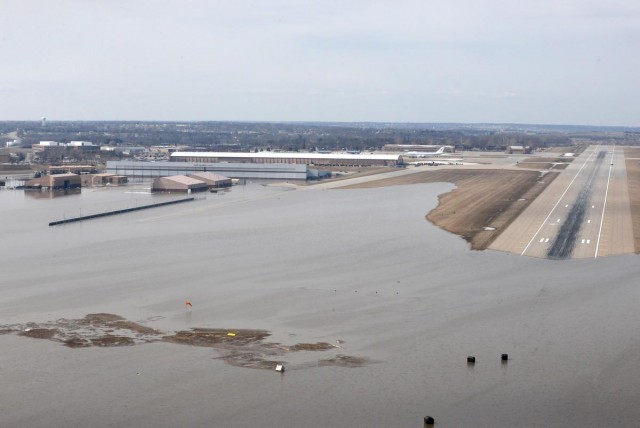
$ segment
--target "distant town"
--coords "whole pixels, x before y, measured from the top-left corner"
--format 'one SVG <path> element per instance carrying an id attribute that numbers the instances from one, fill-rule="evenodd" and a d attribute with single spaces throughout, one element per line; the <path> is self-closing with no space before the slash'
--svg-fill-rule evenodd
<path id="1" fill-rule="evenodd" d="M 82 180 L 72 180 L 74 185 L 119 185 L 125 183 L 128 177 L 155 177 L 211 173 L 232 179 L 255 178 L 297 180 L 325 178 L 349 168 L 406 166 L 412 158 L 434 158 L 443 155 L 455 158 L 458 152 L 471 151 L 482 152 L 527 153 L 557 147 L 596 142 L 630 146 L 640 144 L 640 128 L 501 124 L 321 123 L 203 122 L 100 122 L 48 121 L 44 117 L 40 121 L 22 122 L 0 122 L 0 176 L 21 175 L 25 179 L 58 174 L 95 174 Z M 41 180 L 31 183 L 39 188 L 53 184 Z M 419 159 L 419 164 L 436 164 L 434 160 Z M 61 177 L 62 182 L 71 185 L 67 180 Z"/>

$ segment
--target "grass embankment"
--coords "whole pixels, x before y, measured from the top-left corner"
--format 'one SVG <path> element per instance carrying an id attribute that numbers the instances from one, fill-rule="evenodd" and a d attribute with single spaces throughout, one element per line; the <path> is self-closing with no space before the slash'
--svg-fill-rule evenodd
<path id="1" fill-rule="evenodd" d="M 626 147 L 624 150 L 627 175 L 628 191 L 631 209 L 632 224 L 634 239 L 634 249 L 635 253 L 640 253 L 640 148 L 636 147 Z"/>
<path id="2" fill-rule="evenodd" d="M 473 249 L 479 250 L 486 249 L 495 239 L 546 187 L 556 177 L 558 173 L 546 173 L 544 180 L 540 180 L 540 173 L 536 171 L 500 170 L 444 170 L 429 171 L 398 177 L 373 181 L 356 185 L 347 186 L 344 188 L 368 188 L 408 184 L 446 182 L 453 183 L 457 188 L 452 191 L 439 196 L 439 205 L 425 216 L 431 222 L 448 231 L 459 235 L 468 241 Z"/>

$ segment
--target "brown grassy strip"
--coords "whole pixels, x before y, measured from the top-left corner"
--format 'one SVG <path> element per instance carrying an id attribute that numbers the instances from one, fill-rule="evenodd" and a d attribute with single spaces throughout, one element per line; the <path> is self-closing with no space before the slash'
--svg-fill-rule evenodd
<path id="1" fill-rule="evenodd" d="M 486 249 L 497 237 L 546 187 L 556 177 L 558 173 L 547 173 L 541 181 L 538 171 L 514 170 L 443 170 L 427 171 L 405 176 L 383 179 L 355 185 L 351 185 L 343 188 L 369 188 L 408 184 L 447 182 L 453 183 L 457 188 L 450 192 L 440 195 L 438 206 L 427 215 L 427 219 L 438 226 L 462 237 L 470 243 L 472 249 L 479 250 Z M 487 226 L 496 230 L 485 230 Z"/>
<path id="2" fill-rule="evenodd" d="M 634 147 L 624 147 L 625 163 L 627 175 L 628 191 L 631 209 L 632 224 L 634 239 L 634 245 L 635 253 L 640 253 L 640 148 Z"/>

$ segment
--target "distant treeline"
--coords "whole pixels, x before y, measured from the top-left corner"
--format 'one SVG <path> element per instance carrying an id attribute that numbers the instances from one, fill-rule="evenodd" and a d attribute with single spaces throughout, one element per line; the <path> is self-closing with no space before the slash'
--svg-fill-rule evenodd
<path id="1" fill-rule="evenodd" d="M 576 136 L 583 140 L 596 139 L 614 139 L 632 143 L 640 140 L 640 133 L 632 131 L 626 132 L 605 132 L 588 128 L 577 133 L 573 126 L 566 129 L 561 127 L 526 125 L 387 124 L 367 123 L 363 124 L 303 123 L 202 122 L 90 122 L 49 121 L 44 126 L 39 122 L 0 122 L 0 135 L 16 131 L 26 145 L 48 140 L 62 142 L 82 140 L 102 145 L 123 146 L 185 145 L 194 148 L 221 151 L 248 151 L 258 149 L 278 149 L 290 151 L 305 151 L 317 149 L 338 150 L 344 149 L 366 151 L 379 149 L 388 144 L 415 144 L 452 145 L 460 149 L 501 150 L 510 145 L 530 146 L 534 148 L 571 145 Z"/>

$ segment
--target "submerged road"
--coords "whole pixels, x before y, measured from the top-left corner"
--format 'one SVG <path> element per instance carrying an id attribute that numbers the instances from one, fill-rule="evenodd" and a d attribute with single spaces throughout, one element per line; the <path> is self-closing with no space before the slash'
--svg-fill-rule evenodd
<path id="1" fill-rule="evenodd" d="M 633 235 L 623 150 L 610 146 L 590 146 L 567 167 L 547 188 L 494 242 L 489 248 L 535 257 L 559 259 L 578 258 L 591 258 L 633 252 Z"/>

